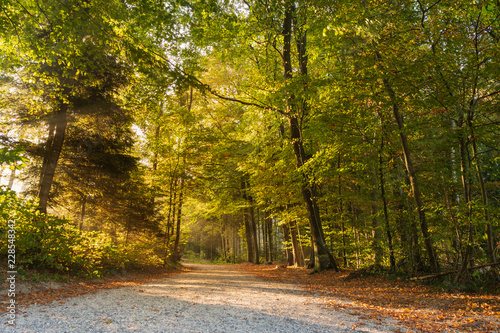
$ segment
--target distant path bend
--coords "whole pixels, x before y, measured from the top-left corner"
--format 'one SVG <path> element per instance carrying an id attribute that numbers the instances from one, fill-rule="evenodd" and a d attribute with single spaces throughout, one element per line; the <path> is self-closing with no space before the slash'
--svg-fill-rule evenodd
<path id="1" fill-rule="evenodd" d="M 391 318 L 381 318 L 376 321 L 328 308 L 323 296 L 308 293 L 296 285 L 263 281 L 231 266 L 195 265 L 186 265 L 192 271 L 147 283 L 139 286 L 107 290 L 68 299 L 43 305 L 33 305 L 26 309 L 24 314 L 18 314 L 17 325 L 12 331 L 2 323 L 6 321 L 3 317 L 0 331 L 10 332 L 82 332 L 86 333 L 101 332 L 139 332 L 143 333 L 156 332 L 267 332 L 271 333 L 284 332 L 289 333 L 308 332 L 407 332 Z"/>

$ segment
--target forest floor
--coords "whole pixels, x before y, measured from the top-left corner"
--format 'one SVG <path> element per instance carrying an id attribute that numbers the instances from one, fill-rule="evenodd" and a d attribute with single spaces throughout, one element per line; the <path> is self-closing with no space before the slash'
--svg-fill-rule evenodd
<path id="1" fill-rule="evenodd" d="M 130 271 L 124 274 L 109 275 L 103 278 L 95 279 L 89 279 L 73 277 L 65 281 L 39 281 L 31 279 L 23 280 L 17 277 L 16 282 L 16 302 L 25 307 L 35 304 L 44 304 L 72 297 L 75 297 L 108 289 L 113 289 L 125 287 L 138 286 L 148 282 L 164 278 L 187 271 L 185 268 L 173 268 L 168 270 L 160 269 L 148 269 L 144 270 Z M 0 286 L 0 303 L 7 298 L 7 289 L 5 283 Z M 6 313 L 6 307 L 0 306 L 0 314 Z M 0 276 L 5 276 L 7 271 L 0 271 Z"/>
<path id="2" fill-rule="evenodd" d="M 409 281 L 401 281 L 371 276 L 366 276 L 345 280 L 351 271 L 338 272 L 330 271 L 313 274 L 309 269 L 269 265 L 240 264 L 240 268 L 268 281 L 276 281 L 296 284 L 311 292 L 323 294 L 328 300 L 328 306 L 336 310 L 343 309 L 353 314 L 361 314 L 367 318 L 393 317 L 407 327 L 423 332 L 500 332 L 500 294 L 486 294 L 446 291 L 438 288 Z M 352 303 L 341 303 L 338 299 L 349 299 Z"/>
<path id="3" fill-rule="evenodd" d="M 368 326 L 384 318 L 392 318 L 402 330 L 387 329 L 387 332 L 404 332 L 409 329 L 421 332 L 500 332 L 500 294 L 475 294 L 463 292 L 451 292 L 413 282 L 393 280 L 379 277 L 367 276 L 345 280 L 351 271 L 337 272 L 330 271 L 314 274 L 309 270 L 302 268 L 284 267 L 280 265 L 254 265 L 246 263 L 238 265 L 199 265 L 214 270 L 231 271 L 235 270 L 258 277 L 266 285 L 294 285 L 315 300 L 320 300 L 322 308 L 329 309 L 334 316 L 344 313 L 356 319 L 349 329 L 369 332 Z M 49 306 L 58 302 L 63 304 L 65 299 L 91 294 L 99 297 L 100 292 L 115 289 L 128 289 L 168 280 L 176 281 L 184 278 L 185 273 L 191 276 L 192 266 L 166 272 L 158 271 L 137 272 L 94 280 L 72 280 L 65 282 L 39 282 L 19 281 L 23 291 L 16 298 L 17 303 L 27 309 L 31 307 Z M 213 279 L 214 274 L 220 274 L 213 272 L 206 273 L 209 279 Z M 0 306 L 0 315 L 5 312 L 5 306 Z M 0 304 L 6 296 L 0 292 Z M 193 299 L 204 296 L 192 295 Z"/>

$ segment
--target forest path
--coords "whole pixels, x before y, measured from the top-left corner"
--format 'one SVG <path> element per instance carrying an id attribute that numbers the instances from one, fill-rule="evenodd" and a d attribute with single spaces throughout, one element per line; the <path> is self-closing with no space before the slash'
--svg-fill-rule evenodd
<path id="1" fill-rule="evenodd" d="M 2 325 L 0 331 L 13 332 L 157 332 L 332 332 L 407 332 L 392 319 L 372 319 L 328 308 L 324 296 L 306 291 L 295 285 L 261 280 L 232 266 L 196 265 L 185 265 L 191 271 L 162 279 L 149 282 L 140 286 L 106 290 L 43 305 L 33 305 L 26 309 L 24 314 L 19 314 L 16 327 L 12 329 Z"/>

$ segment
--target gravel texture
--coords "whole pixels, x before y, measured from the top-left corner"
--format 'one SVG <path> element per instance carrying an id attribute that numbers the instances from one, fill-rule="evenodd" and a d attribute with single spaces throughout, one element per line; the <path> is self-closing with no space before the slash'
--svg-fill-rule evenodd
<path id="1" fill-rule="evenodd" d="M 86 333 L 103 332 L 270 332 L 406 332 L 407 330 L 389 318 L 380 318 L 375 321 L 328 308 L 324 296 L 305 291 L 294 285 L 264 281 L 229 266 L 187 265 L 192 271 L 151 282 L 138 286 L 107 290 L 44 305 L 33 305 L 18 312 L 15 327 L 5 325 L 6 315 L 1 316 L 0 332 L 82 332 Z"/>

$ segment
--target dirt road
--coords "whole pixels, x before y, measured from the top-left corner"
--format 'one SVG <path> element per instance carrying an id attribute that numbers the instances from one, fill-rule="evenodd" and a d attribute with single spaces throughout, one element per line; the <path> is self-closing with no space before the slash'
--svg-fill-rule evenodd
<path id="1" fill-rule="evenodd" d="M 107 290 L 44 305 L 33 305 L 18 315 L 16 328 L 0 326 L 0 331 L 11 332 L 155 332 L 333 332 L 406 332 L 405 328 L 400 326 L 392 319 L 369 319 L 328 308 L 323 296 L 307 293 L 296 286 L 282 283 L 266 282 L 258 279 L 231 266 L 193 265 L 185 265 L 192 269 L 188 272 L 138 286 Z"/>

